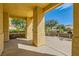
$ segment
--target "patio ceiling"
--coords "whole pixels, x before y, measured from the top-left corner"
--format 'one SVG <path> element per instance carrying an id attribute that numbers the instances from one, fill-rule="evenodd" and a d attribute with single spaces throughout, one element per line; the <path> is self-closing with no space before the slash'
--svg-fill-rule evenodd
<path id="1" fill-rule="evenodd" d="M 44 9 L 46 9 L 46 7 L 47 5 L 49 9 L 50 4 L 52 4 L 52 7 L 53 6 L 57 4 L 55 3 L 53 4 L 54 3 L 4 3 L 3 5 L 4 9 L 4 13 L 5 12 L 9 13 L 10 16 L 14 16 L 25 17 L 32 17 L 33 15 L 33 8 L 36 6 L 40 7 Z"/>

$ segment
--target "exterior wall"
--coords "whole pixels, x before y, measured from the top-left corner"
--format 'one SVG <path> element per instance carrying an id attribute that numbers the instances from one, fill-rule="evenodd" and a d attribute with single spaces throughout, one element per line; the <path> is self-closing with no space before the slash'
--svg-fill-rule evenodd
<path id="1" fill-rule="evenodd" d="M 33 19 L 28 17 L 27 20 L 27 40 L 32 40 L 33 38 Z"/>
<path id="2" fill-rule="evenodd" d="M 75 56 L 79 56 L 79 4 L 77 3 L 75 3 L 74 6 L 74 22 L 73 20 L 74 24 L 73 34 L 72 47 L 72 55 Z"/>
<path id="3" fill-rule="evenodd" d="M 3 29 L 3 7 L 1 3 L 0 6 L 0 56 L 2 52 L 4 47 L 4 42 Z"/>
<path id="4" fill-rule="evenodd" d="M 4 41 L 8 41 L 9 39 L 9 20 L 8 13 L 3 13 L 3 24 L 4 28 L 3 26 L 4 34 Z"/>

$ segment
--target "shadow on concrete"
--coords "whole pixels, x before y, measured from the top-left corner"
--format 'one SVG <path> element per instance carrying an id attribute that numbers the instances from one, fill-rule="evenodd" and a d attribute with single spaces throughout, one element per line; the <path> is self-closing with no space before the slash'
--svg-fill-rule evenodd
<path id="1" fill-rule="evenodd" d="M 18 43 L 30 46 L 34 46 L 32 44 L 32 40 L 17 40 Z"/>
<path id="2" fill-rule="evenodd" d="M 37 52 L 28 50 L 18 48 L 18 43 L 19 43 L 27 45 L 31 45 L 32 46 L 31 40 L 27 41 L 23 40 L 19 40 L 13 39 L 15 40 L 9 40 L 9 41 L 5 43 L 5 48 L 3 54 L 2 52 L 2 56 L 54 56 L 56 55 L 52 55 L 50 54 Z"/>
<path id="3" fill-rule="evenodd" d="M 10 50 L 5 52 L 1 55 L 4 56 L 55 56 L 53 55 L 48 54 L 44 53 L 41 53 L 32 51 L 21 49 L 8 49 Z"/>

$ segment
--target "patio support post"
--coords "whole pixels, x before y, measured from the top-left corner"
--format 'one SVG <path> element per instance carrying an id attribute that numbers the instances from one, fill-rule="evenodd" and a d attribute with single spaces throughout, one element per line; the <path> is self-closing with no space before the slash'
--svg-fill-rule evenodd
<path id="1" fill-rule="evenodd" d="M 2 54 L 4 47 L 4 39 L 3 26 L 3 6 L 0 2 L 0 56 Z"/>
<path id="2" fill-rule="evenodd" d="M 33 45 L 38 46 L 44 45 L 45 43 L 45 21 L 43 16 L 42 9 L 39 7 L 35 7 L 33 10 Z"/>
<path id="3" fill-rule="evenodd" d="M 26 25 L 25 26 L 25 37 L 27 40 L 27 18 L 25 18 Z"/>
<path id="4" fill-rule="evenodd" d="M 9 17 L 8 13 L 3 13 L 3 24 L 4 36 L 4 41 L 8 41 L 9 39 Z"/>
<path id="5" fill-rule="evenodd" d="M 31 17 L 27 17 L 27 22 L 26 20 L 27 24 L 27 40 L 32 40 L 33 36 L 33 30 L 32 32 L 33 26 L 33 19 Z"/>
<path id="6" fill-rule="evenodd" d="M 75 56 L 79 56 L 79 4 L 78 3 L 74 3 L 73 5 L 74 7 L 74 11 L 73 16 L 74 14 L 73 18 L 74 16 L 74 22 L 73 20 L 74 24 L 73 34 L 72 47 L 72 55 Z"/>

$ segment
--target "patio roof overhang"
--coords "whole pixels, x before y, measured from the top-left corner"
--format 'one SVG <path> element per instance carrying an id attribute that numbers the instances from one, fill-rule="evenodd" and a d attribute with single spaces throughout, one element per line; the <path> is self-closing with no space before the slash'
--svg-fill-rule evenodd
<path id="1" fill-rule="evenodd" d="M 42 8 L 43 12 L 44 13 L 59 6 L 63 3 L 6 3 L 4 4 L 3 5 L 3 12 L 5 12 L 9 14 L 10 16 L 15 17 L 32 17 L 33 15 L 33 9 L 34 7 L 38 7 Z"/>

